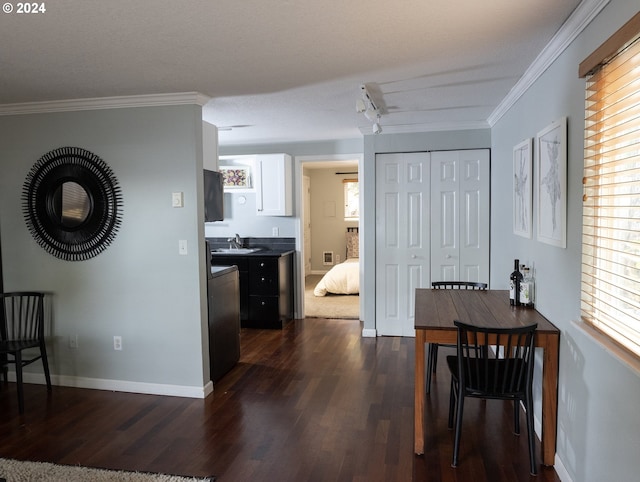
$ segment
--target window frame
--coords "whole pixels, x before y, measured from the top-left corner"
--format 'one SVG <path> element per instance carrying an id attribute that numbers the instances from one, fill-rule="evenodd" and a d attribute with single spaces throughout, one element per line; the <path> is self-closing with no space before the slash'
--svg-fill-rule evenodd
<path id="1" fill-rule="evenodd" d="M 358 221 L 360 217 L 359 189 L 359 179 L 343 179 L 344 209 L 343 213 L 345 221 Z M 349 191 L 349 186 L 355 184 L 358 188 L 358 195 L 352 200 L 348 199 L 352 194 L 350 190 Z M 356 205 L 357 212 L 355 216 L 349 215 L 350 213 L 349 209 L 351 205 L 351 201 L 353 201 Z"/>
<path id="2" fill-rule="evenodd" d="M 616 257 L 638 257 L 636 253 L 616 252 L 617 247 L 630 241 L 614 236 L 625 230 L 624 223 L 632 223 L 636 218 L 632 213 L 640 197 L 634 189 L 620 193 L 611 186 L 624 186 L 623 171 L 616 164 L 623 163 L 638 171 L 640 165 L 640 116 L 632 119 L 633 125 L 630 155 L 607 154 L 606 147 L 615 147 L 616 151 L 623 142 L 617 131 L 622 129 L 604 112 L 603 104 L 608 108 L 624 103 L 609 101 L 612 83 L 602 81 L 602 77 L 618 75 L 608 72 L 607 66 L 629 52 L 629 48 L 640 53 L 640 11 L 579 65 L 579 77 L 588 77 L 585 88 L 585 146 L 584 175 L 581 298 L 581 317 L 587 332 L 594 334 L 596 339 L 606 347 L 617 352 L 613 347 L 621 348 L 623 352 L 620 357 L 628 363 L 632 360 L 636 366 L 640 359 L 640 276 L 635 268 L 631 270 L 634 275 L 625 278 L 623 269 L 630 268 L 628 264 L 617 262 Z M 635 97 L 640 90 L 624 88 L 619 90 L 630 90 Z M 637 248 L 639 241 L 632 238 L 630 243 Z M 620 204 L 620 198 L 628 198 L 628 204 Z M 634 68 L 625 66 L 624 71 L 635 72 Z M 599 201 L 608 197 L 609 201 Z M 601 81 L 595 85 L 594 80 Z"/>

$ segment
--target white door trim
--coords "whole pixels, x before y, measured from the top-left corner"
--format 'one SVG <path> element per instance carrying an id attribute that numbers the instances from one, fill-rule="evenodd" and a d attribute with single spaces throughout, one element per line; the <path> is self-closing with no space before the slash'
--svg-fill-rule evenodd
<path id="1" fill-rule="evenodd" d="M 295 307 L 295 318 L 299 319 L 304 317 L 304 299 L 305 277 L 306 275 L 304 265 L 304 227 L 302 221 L 303 199 L 303 164 L 315 162 L 351 161 L 358 160 L 358 172 L 362 172 L 363 161 L 364 157 L 363 153 L 356 153 L 354 154 L 340 154 L 324 155 L 302 156 L 294 156 L 294 176 L 296 185 L 295 194 L 295 204 L 298 215 L 298 234 L 296 238 L 296 272 L 294 276 L 296 280 Z M 359 295 L 360 303 L 360 319 L 363 320 L 364 312 L 363 308 L 367 293 L 363 291 Z M 362 280 L 362 264 L 360 267 L 360 275 Z"/>

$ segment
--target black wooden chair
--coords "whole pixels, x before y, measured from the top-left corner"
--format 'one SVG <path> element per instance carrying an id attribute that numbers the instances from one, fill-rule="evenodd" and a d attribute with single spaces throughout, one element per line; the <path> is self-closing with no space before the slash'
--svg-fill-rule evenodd
<path id="1" fill-rule="evenodd" d="M 486 328 L 469 325 L 458 321 L 453 321 L 458 329 L 457 355 L 447 356 L 447 364 L 452 376 L 448 426 L 452 429 L 455 414 L 455 434 L 452 467 L 456 467 L 458 463 L 459 450 L 465 397 L 508 400 L 514 401 L 514 433 L 520 434 L 519 407 L 521 401 L 525 404 L 531 474 L 536 475 L 537 471 L 535 457 L 532 384 L 535 353 L 535 332 L 537 325 L 514 328 Z"/>
<path id="2" fill-rule="evenodd" d="M 431 343 L 428 345 L 427 366 L 427 372 L 426 393 L 430 393 L 430 390 L 432 374 L 436 374 L 438 350 L 439 346 L 451 348 L 456 348 L 456 344 L 443 344 Z M 481 290 L 487 290 L 487 284 L 478 282 L 452 281 L 439 281 L 437 282 L 432 282 L 432 289 L 458 289 Z"/>
<path id="3" fill-rule="evenodd" d="M 44 294 L 35 292 L 0 293 L 0 359 L 5 363 L 10 363 L 15 365 L 19 412 L 24 414 L 24 401 L 22 368 L 40 359 L 42 360 L 46 382 L 48 391 L 52 389 L 44 336 Z M 39 347 L 39 355 L 34 354 L 27 359 L 23 359 L 23 350 L 34 349 Z"/>

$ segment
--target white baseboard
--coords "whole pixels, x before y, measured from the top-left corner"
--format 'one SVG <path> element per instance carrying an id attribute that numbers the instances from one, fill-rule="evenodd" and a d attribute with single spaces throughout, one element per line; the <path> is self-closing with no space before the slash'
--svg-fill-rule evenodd
<path id="1" fill-rule="evenodd" d="M 160 384 L 119 380 L 101 379 L 60 375 L 55 375 L 51 374 L 52 385 L 89 389 L 93 389 L 113 391 L 146 394 L 192 398 L 205 398 L 213 392 L 213 383 L 210 381 L 202 387 L 196 386 L 191 386 Z M 44 374 L 23 372 L 23 379 L 25 383 L 46 384 Z M 15 382 L 15 372 L 8 372 L 9 380 Z"/>
<path id="2" fill-rule="evenodd" d="M 562 482 L 573 482 L 573 481 L 557 453 L 556 454 L 554 460 L 554 468 L 558 476 Z"/>
<path id="3" fill-rule="evenodd" d="M 562 482 L 573 482 L 561 459 L 556 452 L 554 459 L 554 468 L 558 476 Z M 542 425 L 540 420 L 534 413 L 534 430 L 538 438 L 541 439 Z M 526 412 L 523 404 L 521 404 L 522 409 Z"/>
<path id="4" fill-rule="evenodd" d="M 377 332 L 376 329 L 369 329 L 363 328 L 362 333 L 362 337 L 375 337 L 377 336 Z"/>

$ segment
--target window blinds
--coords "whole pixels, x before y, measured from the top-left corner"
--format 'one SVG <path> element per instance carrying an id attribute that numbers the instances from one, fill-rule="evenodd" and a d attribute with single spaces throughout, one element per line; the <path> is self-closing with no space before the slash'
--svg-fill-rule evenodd
<path id="1" fill-rule="evenodd" d="M 640 357 L 640 36 L 637 36 L 589 77 L 586 84 L 584 169 L 581 310 L 583 320 L 606 334 L 623 347 Z"/>

